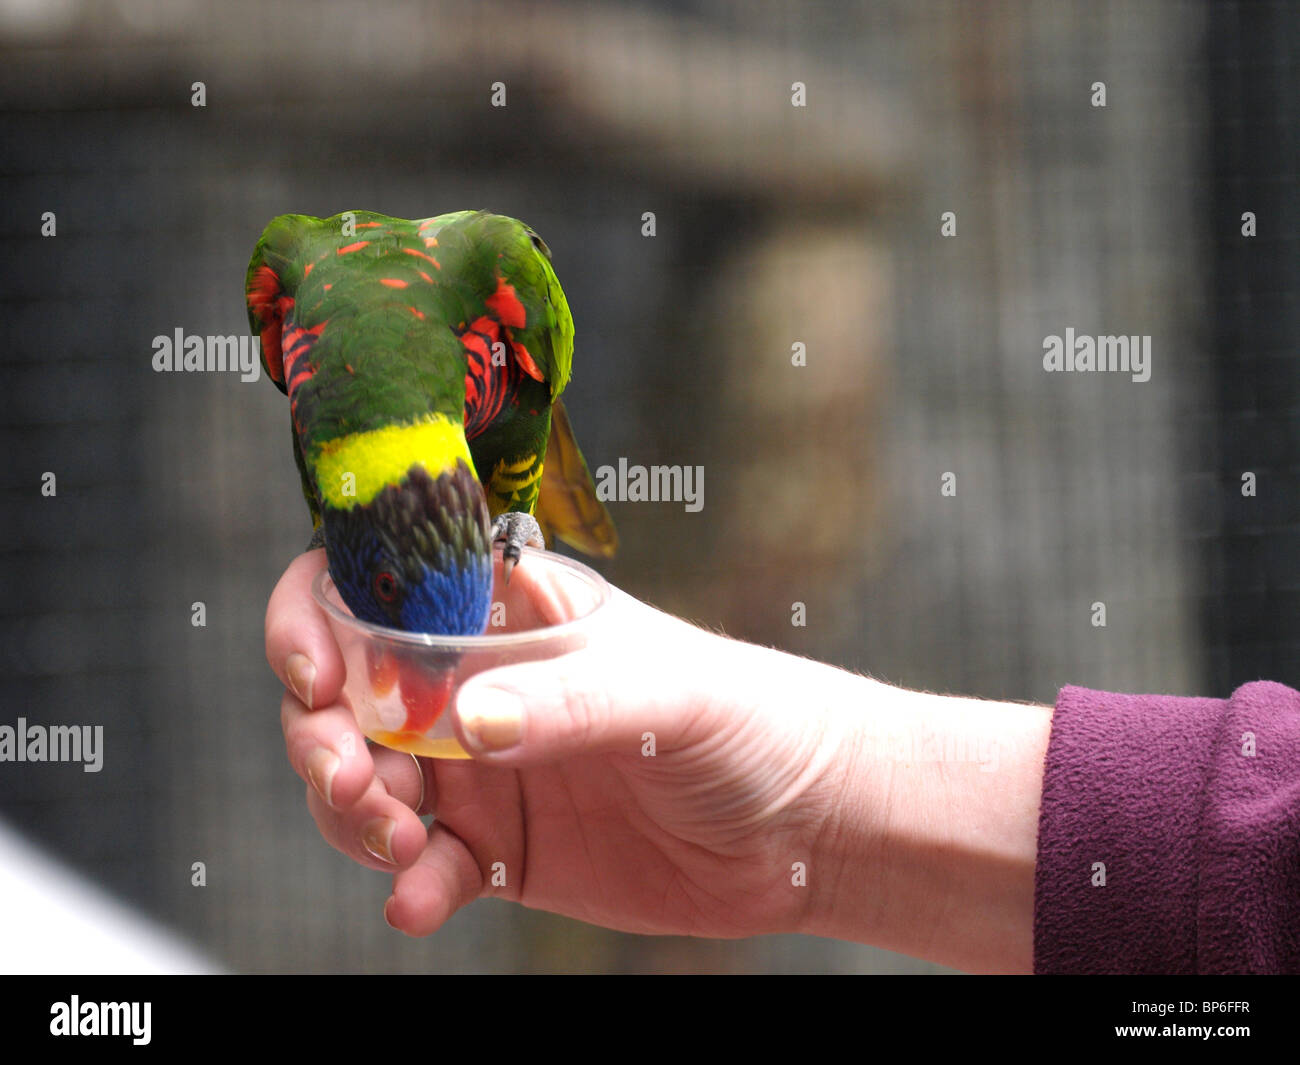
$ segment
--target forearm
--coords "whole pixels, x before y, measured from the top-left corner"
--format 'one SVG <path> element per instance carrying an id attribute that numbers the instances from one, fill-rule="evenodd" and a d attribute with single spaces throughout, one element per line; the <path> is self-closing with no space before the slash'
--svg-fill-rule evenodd
<path id="1" fill-rule="evenodd" d="M 818 838 L 808 881 L 813 893 L 801 932 L 868 943 L 975 972 L 1030 972 L 1033 958 L 1034 872 L 1043 765 L 1052 719 L 1051 708 L 911 692 L 821 666 L 829 671 L 823 688 L 836 693 L 831 701 L 829 733 L 840 746 L 832 811 Z"/>

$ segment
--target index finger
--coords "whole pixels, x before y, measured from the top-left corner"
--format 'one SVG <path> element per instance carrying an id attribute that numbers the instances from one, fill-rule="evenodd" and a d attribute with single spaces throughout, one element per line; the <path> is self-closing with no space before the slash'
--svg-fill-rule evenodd
<path id="1" fill-rule="evenodd" d="M 326 565 L 325 549 L 315 549 L 302 554 L 292 561 L 273 591 L 268 604 L 265 623 L 266 656 L 272 669 L 284 684 L 310 708 L 330 705 L 339 696 L 345 676 L 344 662 L 325 615 L 312 596 L 311 585 L 316 576 Z"/>

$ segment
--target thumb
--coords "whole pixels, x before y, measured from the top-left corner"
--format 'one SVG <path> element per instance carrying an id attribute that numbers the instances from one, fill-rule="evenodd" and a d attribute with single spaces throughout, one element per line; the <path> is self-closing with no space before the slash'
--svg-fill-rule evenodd
<path id="1" fill-rule="evenodd" d="M 524 663 L 490 670 L 469 679 L 458 693 L 455 711 L 457 732 L 463 746 L 478 760 L 508 767 L 548 763 L 581 753 L 622 753 L 632 757 L 678 747 L 687 742 L 693 719 L 692 704 L 699 702 L 680 680 L 671 678 L 667 669 L 650 676 L 622 661 L 615 667 L 600 655 L 586 649 L 549 662 Z"/>

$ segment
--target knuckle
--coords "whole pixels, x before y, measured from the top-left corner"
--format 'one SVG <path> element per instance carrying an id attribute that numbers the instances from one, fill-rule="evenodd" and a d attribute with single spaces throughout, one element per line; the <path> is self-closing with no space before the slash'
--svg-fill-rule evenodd
<path id="1" fill-rule="evenodd" d="M 571 732 L 578 744 L 585 748 L 607 733 L 612 714 L 608 685 L 601 683 L 594 684 L 581 682 L 571 675 L 566 678 L 561 690 L 562 701 L 569 718 Z"/>

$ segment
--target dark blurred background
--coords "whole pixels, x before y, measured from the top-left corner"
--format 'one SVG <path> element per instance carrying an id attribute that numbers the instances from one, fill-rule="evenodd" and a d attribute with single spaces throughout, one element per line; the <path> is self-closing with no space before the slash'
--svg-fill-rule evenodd
<path id="1" fill-rule="evenodd" d="M 1222 696 L 1256 677 L 1300 685 L 1300 554 L 1296 67 L 1300 8 L 1282 2 L 758 3 L 729 0 L 604 3 L 0 0 L 3 358 L 0 723 L 103 724 L 105 768 L 0 762 L 0 821 L 195 945 L 216 965 L 239 971 L 933 971 L 936 967 L 865 947 L 792 936 L 728 943 L 621 935 L 491 900 L 473 904 L 431 940 L 407 941 L 381 921 L 390 881 L 345 860 L 320 841 L 282 747 L 278 687 L 263 658 L 262 618 L 270 588 L 310 532 L 288 444 L 286 401 L 266 379 L 152 372 L 154 335 L 244 333 L 243 272 L 261 228 L 275 214 L 371 209 L 410 218 L 478 206 L 525 219 L 547 238 L 574 312 L 579 340 L 567 404 L 589 462 L 703 465 L 705 504 L 612 503 L 623 551 L 601 570 L 630 593 L 713 627 L 915 687 L 1052 703 L 1059 685 Z M 1065 331 L 1152 336 L 1151 377 L 1044 373 L 1042 338 Z M 1 907 L 0 956 L 21 915 Z M 491 83 L 505 83 L 507 107 L 491 107 Z M 806 604 L 807 626 L 791 626 L 792 603 Z"/>

